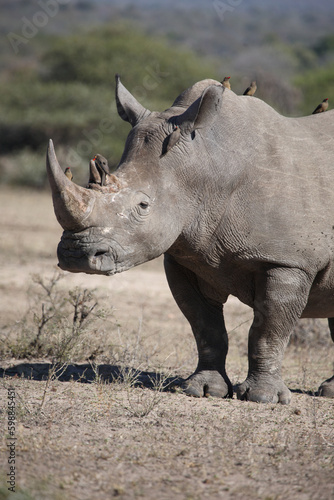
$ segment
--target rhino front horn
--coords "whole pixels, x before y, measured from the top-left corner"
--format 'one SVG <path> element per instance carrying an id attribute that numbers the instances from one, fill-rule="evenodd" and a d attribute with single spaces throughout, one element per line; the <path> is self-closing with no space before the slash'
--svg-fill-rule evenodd
<path id="1" fill-rule="evenodd" d="M 91 223 L 90 218 L 96 199 L 96 194 L 92 191 L 77 185 L 67 178 L 59 164 L 56 156 L 52 140 L 50 140 L 47 152 L 47 159 L 46 163 L 48 176 L 51 189 L 55 214 L 58 221 L 64 230 L 76 231 L 80 231 L 88 227 Z"/>

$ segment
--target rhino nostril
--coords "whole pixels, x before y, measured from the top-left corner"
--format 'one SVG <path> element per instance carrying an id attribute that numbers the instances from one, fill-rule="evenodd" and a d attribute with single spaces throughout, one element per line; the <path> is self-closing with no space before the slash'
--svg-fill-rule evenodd
<path id="1" fill-rule="evenodd" d="M 104 253 L 108 253 L 106 251 L 102 250 L 95 252 L 94 256 L 96 257 L 106 254 Z"/>

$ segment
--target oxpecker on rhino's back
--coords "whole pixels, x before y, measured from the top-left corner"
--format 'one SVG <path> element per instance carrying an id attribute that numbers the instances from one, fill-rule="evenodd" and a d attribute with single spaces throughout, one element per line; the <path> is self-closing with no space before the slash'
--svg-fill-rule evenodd
<path id="1" fill-rule="evenodd" d="M 57 162 L 52 143 L 49 147 L 47 165 L 56 216 L 65 231 L 57 249 L 60 266 L 71 271 L 112 275 L 164 254 L 167 279 L 175 299 L 192 328 L 198 348 L 198 367 L 183 385 L 185 393 L 193 395 L 232 396 L 232 385 L 225 371 L 228 340 L 221 308 L 231 293 L 254 309 L 254 320 L 249 333 L 249 371 L 246 379 L 237 389 L 238 398 L 261 402 L 290 402 L 290 392 L 281 377 L 281 362 L 291 331 L 300 317 L 327 317 L 334 341 L 334 111 L 298 118 L 286 118 L 254 96 L 238 96 L 213 79 L 198 82 L 178 96 L 170 108 L 162 112 L 153 112 L 143 107 L 116 77 L 116 101 L 118 113 L 131 127 L 119 165 L 114 173 L 110 173 L 107 160 L 100 155 L 91 160 L 88 188 L 79 187 L 67 178 Z M 334 376 L 320 386 L 320 394 L 334 398 Z"/>

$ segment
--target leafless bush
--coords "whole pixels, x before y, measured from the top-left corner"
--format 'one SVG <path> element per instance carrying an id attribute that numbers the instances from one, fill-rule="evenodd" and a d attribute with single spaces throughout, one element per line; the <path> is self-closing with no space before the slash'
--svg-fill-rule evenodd
<path id="1" fill-rule="evenodd" d="M 0 348 L 1 354 L 19 359 L 25 359 L 46 357 L 52 359 L 53 364 L 61 365 L 70 361 L 85 359 L 96 354 L 97 347 L 91 340 L 95 337 L 90 334 L 96 327 L 96 321 L 104 316 L 104 311 L 98 308 L 98 301 L 94 292 L 86 289 L 76 288 L 66 292 L 59 287 L 59 283 L 64 275 L 57 270 L 50 279 L 44 279 L 38 275 L 33 276 L 33 284 L 28 291 L 28 295 L 31 299 L 31 304 L 26 314 L 12 326 L 2 340 Z"/>

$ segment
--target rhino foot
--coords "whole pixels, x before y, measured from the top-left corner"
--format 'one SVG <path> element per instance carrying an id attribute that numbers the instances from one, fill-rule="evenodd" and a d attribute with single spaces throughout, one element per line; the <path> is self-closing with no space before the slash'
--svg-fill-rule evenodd
<path id="1" fill-rule="evenodd" d="M 333 376 L 322 383 L 319 388 L 318 393 L 319 396 L 330 398 L 334 398 L 334 376 Z"/>
<path id="2" fill-rule="evenodd" d="M 289 404 L 291 399 L 291 394 L 288 388 L 280 378 L 265 379 L 258 379 L 256 380 L 247 378 L 245 381 L 237 386 L 237 399 L 262 403 L 274 403 Z"/>
<path id="3" fill-rule="evenodd" d="M 209 397 L 209 396 L 222 398 L 233 397 L 233 388 L 231 383 L 226 375 L 224 376 L 217 371 L 205 370 L 204 370 L 193 373 L 182 385 L 182 389 L 187 395 L 197 397 Z"/>

